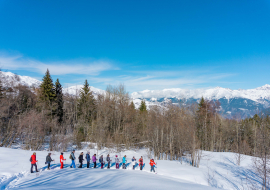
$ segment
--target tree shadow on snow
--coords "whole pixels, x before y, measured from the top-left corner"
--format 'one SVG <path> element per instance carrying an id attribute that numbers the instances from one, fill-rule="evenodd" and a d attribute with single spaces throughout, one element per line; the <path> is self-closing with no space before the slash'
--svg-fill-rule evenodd
<path id="1" fill-rule="evenodd" d="M 259 176 L 250 169 L 245 168 L 237 165 L 230 159 L 228 158 L 224 158 L 231 164 L 227 164 L 223 162 L 217 162 L 218 165 L 222 168 L 228 171 L 227 173 L 230 172 L 231 175 L 226 175 L 225 175 L 221 173 L 216 170 L 213 173 L 217 174 L 218 176 L 226 181 L 230 184 L 236 189 L 241 189 L 245 186 L 254 187 L 254 186 L 259 188 L 259 187 L 261 184 L 261 180 Z M 223 187 L 219 187 L 215 179 L 214 178 L 211 182 L 210 180 L 210 184 L 212 187 L 221 188 Z M 231 176 L 232 175 L 234 178 L 239 179 L 234 181 L 227 176 Z"/>

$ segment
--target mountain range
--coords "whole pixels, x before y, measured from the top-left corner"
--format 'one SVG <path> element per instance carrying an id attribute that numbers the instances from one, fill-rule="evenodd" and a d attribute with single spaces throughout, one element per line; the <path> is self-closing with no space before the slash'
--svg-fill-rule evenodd
<path id="1" fill-rule="evenodd" d="M 142 101 L 140 100 L 145 100 L 148 108 L 155 105 L 162 106 L 169 104 L 178 104 L 180 103 L 185 104 L 198 103 L 202 97 L 208 100 L 217 100 L 221 103 L 221 107 L 220 112 L 223 116 L 228 118 L 235 117 L 242 118 L 251 117 L 255 114 L 260 112 L 270 107 L 270 85 L 267 84 L 263 86 L 253 89 L 242 89 L 234 90 L 227 88 L 218 87 L 206 89 L 187 89 L 175 88 L 159 90 L 147 90 L 136 92 L 131 93 L 130 97 L 133 101 L 137 109 Z M 6 81 L 8 83 L 21 84 L 26 85 L 32 87 L 38 87 L 42 82 L 29 76 L 22 76 L 9 72 L 1 72 L 2 76 Z M 63 92 L 69 94 L 74 95 L 78 94 L 83 85 L 77 85 L 63 88 Z M 95 97 L 99 94 L 105 93 L 105 91 L 91 86 L 91 90 L 92 90 Z"/>

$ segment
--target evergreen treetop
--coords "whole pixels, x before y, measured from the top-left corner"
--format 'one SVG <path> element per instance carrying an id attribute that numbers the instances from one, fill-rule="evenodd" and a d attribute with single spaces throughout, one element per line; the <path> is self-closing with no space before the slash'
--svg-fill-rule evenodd
<path id="1" fill-rule="evenodd" d="M 42 101 L 49 101 L 50 103 L 54 101 L 56 96 L 55 89 L 55 85 L 54 87 L 53 81 L 50 74 L 49 70 L 47 68 L 47 70 L 44 77 L 43 77 L 42 81 L 43 81 L 40 86 L 41 91 L 41 95 L 40 97 Z"/>
<path id="2" fill-rule="evenodd" d="M 63 119 L 64 112 L 63 109 L 64 100 L 63 99 L 62 86 L 59 81 L 59 79 L 57 79 L 55 83 L 55 89 L 56 97 L 57 109 L 56 113 L 57 111 L 58 122 L 61 123 L 62 123 Z"/>
<path id="3" fill-rule="evenodd" d="M 146 104 L 144 99 L 143 101 L 142 99 L 141 104 L 139 108 L 140 111 L 143 112 L 147 111 L 147 109 Z"/>
<path id="4" fill-rule="evenodd" d="M 135 106 L 133 100 L 130 105 L 131 109 L 135 109 Z"/>
<path id="5" fill-rule="evenodd" d="M 91 122 L 91 118 L 93 115 L 95 108 L 95 100 L 91 90 L 90 89 L 89 84 L 87 80 L 86 79 L 83 87 L 80 92 L 78 103 L 78 116 L 84 119 L 85 121 L 90 122 Z"/>

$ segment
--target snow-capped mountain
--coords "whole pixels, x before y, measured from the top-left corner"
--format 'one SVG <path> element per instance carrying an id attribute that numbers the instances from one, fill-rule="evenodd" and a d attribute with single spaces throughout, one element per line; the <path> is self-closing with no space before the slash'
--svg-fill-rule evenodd
<path id="1" fill-rule="evenodd" d="M 176 88 L 171 89 L 157 90 L 146 90 L 132 93 L 131 96 L 134 98 L 147 99 L 158 100 L 156 99 L 167 98 L 188 99 L 199 99 L 202 97 L 209 100 L 215 100 L 219 99 L 224 98 L 228 100 L 235 98 L 241 98 L 248 99 L 259 102 L 265 100 L 265 99 L 270 100 L 270 85 L 266 84 L 265 86 L 259 87 L 255 89 L 242 90 L 242 89 L 237 90 L 233 90 L 226 88 L 217 87 L 212 89 L 197 89 L 193 90 Z"/>
<path id="2" fill-rule="evenodd" d="M 13 73 L 9 72 L 4 72 L 0 71 L 0 77 L 4 86 L 7 86 L 13 84 L 15 86 L 19 84 L 24 85 L 31 87 L 38 87 L 41 83 L 42 82 L 34 78 L 27 76 L 23 76 L 17 75 Z"/>
<path id="3" fill-rule="evenodd" d="M 162 106 L 168 104 L 178 104 L 181 102 L 187 104 L 198 102 L 203 97 L 208 100 L 219 100 L 221 104 L 221 108 L 220 113 L 224 116 L 229 118 L 235 116 L 243 118 L 251 116 L 264 110 L 270 107 L 270 85 L 267 84 L 263 86 L 253 89 L 245 89 L 233 90 L 226 88 L 219 87 L 206 89 L 193 89 L 195 90 L 175 88 L 160 90 L 146 90 L 129 94 L 134 103 L 137 109 L 140 106 L 141 100 L 145 100 L 148 108 L 155 105 Z M 0 76 L 4 81 L 4 85 L 9 83 L 27 85 L 27 86 L 38 87 L 42 82 L 31 77 L 17 75 L 13 73 L 9 72 L 0 72 Z M 72 95 L 78 95 L 80 90 L 84 85 L 77 85 L 63 88 L 63 92 Z M 98 94 L 104 94 L 106 91 L 90 86 L 91 90 L 96 98 Z"/>
<path id="4" fill-rule="evenodd" d="M 63 93 L 66 94 L 75 95 L 79 95 L 80 91 L 83 87 L 83 85 L 75 85 L 77 86 L 72 86 L 64 88 L 63 89 Z M 104 94 L 106 92 L 103 90 L 99 89 L 92 86 L 90 86 L 90 88 L 93 93 L 94 97 L 96 97 L 100 94 Z"/>
<path id="5" fill-rule="evenodd" d="M 203 97 L 208 100 L 219 100 L 221 104 L 221 112 L 224 116 L 229 117 L 235 116 L 243 118 L 248 117 L 260 112 L 266 108 L 270 108 L 270 85 L 267 84 L 263 86 L 253 89 L 249 89 L 245 90 L 241 89 L 237 90 L 230 90 L 232 89 L 218 87 L 210 89 L 198 89 L 192 90 L 176 88 L 171 89 L 157 90 L 146 90 L 132 93 L 131 96 L 134 99 L 143 99 L 148 102 L 155 103 L 169 103 L 178 104 L 179 102 L 190 103 L 198 102 Z"/>

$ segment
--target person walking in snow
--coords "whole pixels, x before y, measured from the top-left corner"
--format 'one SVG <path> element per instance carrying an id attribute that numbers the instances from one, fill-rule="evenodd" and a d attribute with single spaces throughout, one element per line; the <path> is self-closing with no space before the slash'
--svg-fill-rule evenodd
<path id="1" fill-rule="evenodd" d="M 92 160 L 94 164 L 94 168 L 96 168 L 96 155 L 95 153 L 92 157 Z"/>
<path id="2" fill-rule="evenodd" d="M 63 154 L 63 152 L 61 152 L 60 159 L 60 165 L 61 163 L 60 169 L 63 169 L 64 166 L 63 161 L 67 159 L 64 159 Z"/>
<path id="3" fill-rule="evenodd" d="M 154 162 L 154 159 L 151 159 L 149 165 L 150 163 L 151 168 L 150 172 L 154 171 L 155 172 L 154 166 L 157 164 Z"/>
<path id="4" fill-rule="evenodd" d="M 76 157 L 75 156 L 75 151 L 74 149 L 71 153 L 69 158 L 70 158 L 72 162 L 70 166 L 70 168 L 73 168 L 71 167 L 76 168 L 75 161 Z"/>
<path id="5" fill-rule="evenodd" d="M 143 157 L 141 155 L 141 159 L 140 157 L 139 162 L 140 170 L 142 170 L 143 166 Z"/>
<path id="6" fill-rule="evenodd" d="M 31 164 L 31 170 L 30 170 L 32 174 L 33 172 L 33 167 L 35 167 L 36 172 L 39 172 L 37 168 L 36 162 L 37 164 L 38 160 L 36 160 L 36 152 L 34 152 L 32 156 L 31 154 L 30 160 Z"/>
<path id="7" fill-rule="evenodd" d="M 99 159 L 99 161 L 101 165 L 101 169 L 103 169 L 104 164 L 103 155 L 101 155 Z"/>
<path id="8" fill-rule="evenodd" d="M 108 164 L 107 167 L 107 169 L 110 169 L 110 162 L 111 162 L 109 154 L 108 154 L 106 159 Z"/>
<path id="9" fill-rule="evenodd" d="M 89 168 L 90 164 L 90 159 L 91 161 L 90 156 L 90 152 L 88 151 L 85 158 L 86 158 L 87 162 L 87 168 Z"/>
<path id="10" fill-rule="evenodd" d="M 136 160 L 137 159 L 133 156 L 132 160 L 133 170 L 135 170 Z"/>
<path id="11" fill-rule="evenodd" d="M 81 152 L 81 153 L 78 159 L 79 159 L 80 166 L 77 168 L 82 168 L 84 158 L 83 160 L 83 152 Z"/>
<path id="12" fill-rule="evenodd" d="M 123 158 L 122 163 L 123 164 L 122 167 L 124 169 L 126 169 L 126 154 Z"/>
<path id="13" fill-rule="evenodd" d="M 120 163 L 118 156 L 116 155 L 115 157 L 116 169 L 119 169 L 119 161 Z"/>
<path id="14" fill-rule="evenodd" d="M 46 156 L 46 162 L 48 165 L 47 170 L 50 170 L 50 163 L 55 160 L 52 160 L 51 155 L 51 153 L 47 153 L 49 154 Z"/>

